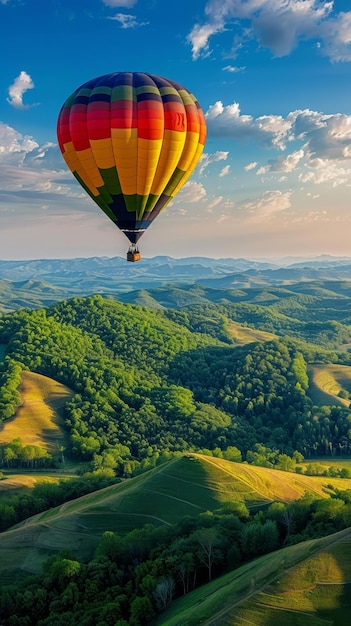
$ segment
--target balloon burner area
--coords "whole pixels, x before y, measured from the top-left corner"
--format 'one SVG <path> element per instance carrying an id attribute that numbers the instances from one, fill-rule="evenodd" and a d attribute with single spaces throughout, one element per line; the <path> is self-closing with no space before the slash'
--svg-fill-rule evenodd
<path id="1" fill-rule="evenodd" d="M 135 244 L 131 244 L 128 250 L 127 255 L 127 261 L 134 262 L 140 261 L 141 259 L 141 255 L 139 251 L 138 246 Z"/>

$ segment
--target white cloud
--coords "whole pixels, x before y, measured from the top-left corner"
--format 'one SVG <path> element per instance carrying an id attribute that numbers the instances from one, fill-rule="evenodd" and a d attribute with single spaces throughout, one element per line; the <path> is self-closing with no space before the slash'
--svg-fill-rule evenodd
<path id="1" fill-rule="evenodd" d="M 248 215 L 247 220 L 251 222 L 260 222 L 271 218 L 275 215 L 284 211 L 291 207 L 291 192 L 282 192 L 278 190 L 267 191 L 258 198 L 252 201 L 240 203 L 240 209 Z"/>
<path id="2" fill-rule="evenodd" d="M 204 56 L 208 56 L 209 50 L 208 41 L 211 36 L 219 32 L 223 32 L 224 28 L 224 23 L 219 23 L 214 22 L 203 26 L 195 25 L 192 30 L 188 37 L 188 41 L 192 44 L 192 51 L 193 59 L 197 59 L 200 55 Z"/>
<path id="3" fill-rule="evenodd" d="M 40 146 L 32 137 L 23 135 L 11 127 L 0 122 L 0 192 L 20 192 L 61 194 L 73 197 L 81 197 L 85 195 L 65 167 L 57 145 L 50 142 Z"/>
<path id="4" fill-rule="evenodd" d="M 15 154 L 16 163 L 21 162 L 27 153 L 29 153 L 36 148 L 39 148 L 37 143 L 31 136 L 24 136 L 11 127 L 1 122 L 0 123 L 0 160 L 2 163 L 5 157 L 7 161 L 12 161 L 12 158 Z M 1 176 L 1 169 L 0 174 Z"/>
<path id="5" fill-rule="evenodd" d="M 222 177 L 221 178 L 229 174 L 230 172 L 230 165 L 226 165 L 221 171 L 220 170 L 219 177 Z"/>
<path id="6" fill-rule="evenodd" d="M 139 23 L 137 20 L 136 16 L 128 14 L 119 13 L 114 16 L 109 18 L 110 19 L 119 22 L 122 28 L 125 29 L 131 28 L 135 28 L 139 26 L 145 25 L 145 23 Z"/>
<path id="7" fill-rule="evenodd" d="M 269 172 L 289 174 L 299 169 L 301 182 L 310 182 L 318 184 L 332 181 L 334 186 L 350 182 L 351 152 L 351 115 L 337 113 L 329 114 L 311 110 L 295 110 L 284 116 L 269 115 L 256 117 L 241 114 L 238 102 L 224 107 L 222 102 L 218 101 L 210 106 L 206 114 L 209 137 L 217 137 L 231 139 L 237 142 L 254 142 L 267 149 L 279 151 L 278 157 L 270 159 L 256 170 L 256 174 L 261 176 Z M 254 161 L 244 166 L 245 171 L 254 170 L 258 164 Z M 209 163 L 205 160 L 202 167 L 206 167 Z"/>
<path id="8" fill-rule="evenodd" d="M 250 163 L 245 166 L 244 165 L 244 170 L 249 171 L 256 168 L 258 164 L 257 162 L 252 162 Z"/>
<path id="9" fill-rule="evenodd" d="M 173 199 L 169 206 L 182 205 L 190 203 L 191 204 L 196 203 L 203 199 L 206 195 L 206 191 L 202 184 L 194 181 L 188 181 L 184 186 L 179 192 L 176 196 L 174 200 Z"/>
<path id="10" fill-rule="evenodd" d="M 242 115 L 240 111 L 240 105 L 236 102 L 225 107 L 221 101 L 217 101 L 215 104 L 210 106 L 206 114 L 206 118 L 209 136 L 224 137 L 229 137 L 244 141 L 251 140 L 255 140 L 267 146 L 275 146 L 284 150 L 286 142 L 289 138 L 289 132 L 292 126 L 292 121 L 279 115 L 267 115 L 261 116 L 255 119 L 250 115 Z"/>
<path id="11" fill-rule="evenodd" d="M 340 12 L 336 17 L 321 25 L 321 36 L 324 44 L 321 48 L 322 53 L 335 61 L 351 61 L 351 12 Z"/>
<path id="12" fill-rule="evenodd" d="M 268 48 L 277 57 L 289 54 L 298 44 L 302 40 L 311 40 L 318 41 L 320 51 L 335 61 L 346 60 L 351 60 L 351 12 L 336 12 L 334 5 L 334 0 L 208 0 L 205 9 L 206 18 L 203 24 L 195 24 L 187 39 L 191 43 L 193 59 L 210 54 L 209 39 L 214 36 L 225 31 L 232 30 L 236 49 L 241 38 L 241 43 L 249 38 L 256 39 L 260 46 Z"/>
<path id="13" fill-rule="evenodd" d="M 237 73 L 245 70 L 246 68 L 245 66 L 239 67 L 233 66 L 231 65 L 227 65 L 227 66 L 223 68 L 222 67 L 223 71 L 227 71 L 231 73 Z"/>
<path id="14" fill-rule="evenodd" d="M 212 154 L 203 153 L 200 160 L 200 165 L 199 174 L 203 174 L 204 170 L 211 164 L 218 161 L 227 160 L 228 156 L 229 153 L 224 151 L 218 151 Z"/>
<path id="15" fill-rule="evenodd" d="M 107 6 L 114 8 L 118 7 L 131 8 L 136 4 L 137 0 L 103 0 L 103 3 Z"/>
<path id="16" fill-rule="evenodd" d="M 25 71 L 21 71 L 19 76 L 15 79 L 13 84 L 8 88 L 9 96 L 8 101 L 10 105 L 17 109 L 22 109 L 22 110 L 30 108 L 37 105 L 34 104 L 30 105 L 25 105 L 23 102 L 23 96 L 26 91 L 34 88 L 34 84 L 30 76 Z"/>
<path id="17" fill-rule="evenodd" d="M 118 22 L 123 29 L 133 29 L 138 27 L 147 25 L 149 22 L 139 22 L 136 16 L 131 14 L 123 13 L 117 13 L 113 16 L 109 16 L 108 19 Z M 137 0 L 103 0 L 103 3 L 107 6 L 113 8 L 122 8 L 131 9 L 137 2 Z"/>
<path id="18" fill-rule="evenodd" d="M 291 153 L 285 157 L 280 156 L 275 160 L 270 162 L 267 166 L 259 168 L 257 172 L 258 175 L 264 174 L 270 171 L 279 172 L 286 172 L 286 173 L 294 171 L 304 156 L 304 150 L 300 149 Z"/>
<path id="19" fill-rule="evenodd" d="M 207 209 L 209 213 L 211 213 L 215 207 L 223 201 L 223 197 L 222 196 L 218 196 L 208 205 Z"/>
<path id="20" fill-rule="evenodd" d="M 299 175 L 299 180 L 304 183 L 311 182 L 315 184 L 321 184 L 327 182 L 332 182 L 333 187 L 348 183 L 350 181 L 351 171 L 351 162 L 347 168 L 347 166 L 343 166 L 337 163 L 327 159 L 316 158 L 309 161 L 306 165 L 307 170 Z"/>
<path id="21" fill-rule="evenodd" d="M 329 115 L 317 112 L 308 111 L 297 111 L 292 114 L 295 118 L 294 128 L 294 132 L 297 137 L 308 140 L 308 149 L 312 159 L 316 156 L 321 156 L 328 158 L 344 158 L 348 153 L 351 141 L 351 116 L 343 114 L 335 114 Z"/>

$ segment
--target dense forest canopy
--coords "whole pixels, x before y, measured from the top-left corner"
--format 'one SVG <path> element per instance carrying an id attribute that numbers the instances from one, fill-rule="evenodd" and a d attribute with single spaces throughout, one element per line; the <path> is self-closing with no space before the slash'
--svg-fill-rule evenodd
<path id="1" fill-rule="evenodd" d="M 77 457 L 92 462 L 93 467 L 111 467 L 121 474 L 131 473 L 140 462 L 145 469 L 159 453 L 191 450 L 218 449 L 222 451 L 234 446 L 241 452 L 243 458 L 259 444 L 291 456 L 296 450 L 306 457 L 317 455 L 351 454 L 351 414 L 347 405 L 314 406 L 309 396 L 308 363 L 348 363 L 350 358 L 347 352 L 328 351 L 325 347 L 286 336 L 263 342 L 255 342 L 239 347 L 233 343 L 229 330 L 231 308 L 193 307 L 187 311 L 155 310 L 135 305 L 123 304 L 98 295 L 62 302 L 47 309 L 15 311 L 0 317 L 0 342 L 6 345 L 6 355 L 1 368 L 1 419 L 12 416 L 19 401 L 18 390 L 21 369 L 26 368 L 54 378 L 70 387 L 75 393 L 66 406 L 66 426 L 70 435 L 71 453 Z"/>

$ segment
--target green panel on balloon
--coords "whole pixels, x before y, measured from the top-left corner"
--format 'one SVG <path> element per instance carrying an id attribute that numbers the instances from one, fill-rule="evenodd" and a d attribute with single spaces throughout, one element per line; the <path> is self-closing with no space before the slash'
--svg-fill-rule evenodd
<path id="1" fill-rule="evenodd" d="M 132 86 L 126 85 L 118 85 L 112 89 L 111 101 L 126 100 L 136 101 L 136 95 L 134 90 Z"/>
<path id="2" fill-rule="evenodd" d="M 110 194 L 113 195 L 121 194 L 122 192 L 118 176 L 117 171 L 115 167 L 107 169 L 100 169 L 100 173 Z"/>
<path id="3" fill-rule="evenodd" d="M 124 195 L 124 198 L 127 211 L 130 212 L 136 213 L 137 212 L 138 202 L 138 196 L 139 195 L 136 194 L 132 195 Z"/>
<path id="4" fill-rule="evenodd" d="M 100 197 L 103 201 L 105 203 L 109 205 L 112 204 L 113 200 L 113 199 L 109 191 L 106 186 L 103 186 L 98 188 L 100 196 Z"/>
<path id="5" fill-rule="evenodd" d="M 185 173 L 184 171 L 178 168 L 177 167 L 164 191 L 165 196 L 166 195 L 171 196 L 173 191 L 182 179 L 184 177 Z"/>
<path id="6" fill-rule="evenodd" d="M 149 194 L 147 202 L 145 209 L 145 212 L 149 212 L 153 209 L 160 197 L 160 195 Z"/>

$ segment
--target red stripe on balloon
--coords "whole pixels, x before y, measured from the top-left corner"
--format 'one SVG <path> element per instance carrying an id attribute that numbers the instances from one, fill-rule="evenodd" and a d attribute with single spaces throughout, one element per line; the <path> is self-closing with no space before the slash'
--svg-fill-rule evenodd
<path id="1" fill-rule="evenodd" d="M 137 104 L 130 100 L 124 100 L 122 101 L 116 101 L 111 103 L 111 127 L 116 129 L 117 128 L 123 129 L 126 128 L 137 128 Z"/>

